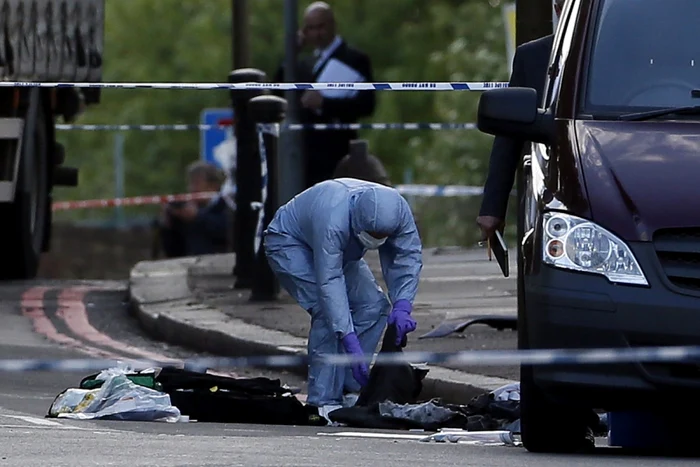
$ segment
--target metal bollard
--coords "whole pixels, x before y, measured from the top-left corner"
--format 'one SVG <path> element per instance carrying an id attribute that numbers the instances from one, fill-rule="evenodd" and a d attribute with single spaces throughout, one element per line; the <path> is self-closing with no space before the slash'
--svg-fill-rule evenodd
<path id="1" fill-rule="evenodd" d="M 232 272 L 236 279 L 234 289 L 250 288 L 252 284 L 254 258 L 255 258 L 253 245 L 257 218 L 257 213 L 251 208 L 251 203 L 258 200 L 260 183 L 259 159 L 256 126 L 250 114 L 249 101 L 254 98 L 263 94 L 262 90 L 250 90 L 232 90 L 231 95 L 235 124 L 235 134 L 237 142 L 237 165 L 235 177 L 236 185 L 235 201 L 236 205 L 236 212 L 234 216 L 233 235 L 232 243 L 235 254 L 235 266 Z M 267 79 L 263 71 L 251 68 L 245 68 L 232 71 L 227 78 L 230 83 L 263 82 Z"/>
<path id="2" fill-rule="evenodd" d="M 264 206 L 263 230 L 268 226 L 280 205 L 278 151 L 279 131 L 275 134 L 263 133 L 267 163 L 266 167 L 267 173 L 267 182 L 266 186 L 267 194 Z M 276 300 L 280 290 L 279 284 L 267 261 L 263 246 L 261 241 L 255 261 L 254 274 L 250 301 L 269 301 Z M 280 123 L 284 120 L 287 107 L 287 101 L 281 97 L 268 95 L 256 97 L 250 101 L 250 114 L 255 122 L 265 124 Z"/>
<path id="3" fill-rule="evenodd" d="M 368 141 L 363 139 L 350 140 L 349 154 L 345 156 L 339 161 L 333 174 L 333 178 L 341 178 L 348 177 L 382 184 L 388 186 L 392 186 L 386 170 L 379 158 L 369 153 L 368 146 Z"/>

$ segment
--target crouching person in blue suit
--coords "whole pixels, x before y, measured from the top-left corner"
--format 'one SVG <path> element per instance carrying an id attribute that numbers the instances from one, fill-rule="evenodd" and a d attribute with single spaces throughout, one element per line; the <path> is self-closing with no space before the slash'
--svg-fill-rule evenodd
<path id="1" fill-rule="evenodd" d="M 409 204 L 395 189 L 378 184 L 349 178 L 340 178 L 319 183 L 301 193 L 279 209 L 264 234 L 264 246 L 267 258 L 281 285 L 311 316 L 311 326 L 308 342 L 309 365 L 308 374 L 308 404 L 319 408 L 319 412 L 324 414 L 342 405 L 344 394 L 359 392 L 369 379 L 368 363 L 358 363 L 351 366 L 339 367 L 314 361 L 314 356 L 343 353 L 371 356 L 375 352 L 387 323 L 396 326 L 398 346 L 405 338 L 406 334 L 415 330 L 416 324 L 411 315 L 422 266 L 422 245 Z M 378 284 L 363 256 L 370 249 L 378 249 L 383 276 L 388 289 L 388 298 Z"/>

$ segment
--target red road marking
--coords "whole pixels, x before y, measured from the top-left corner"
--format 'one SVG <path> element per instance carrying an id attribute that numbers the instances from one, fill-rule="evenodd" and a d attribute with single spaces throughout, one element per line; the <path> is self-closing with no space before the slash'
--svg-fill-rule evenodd
<path id="1" fill-rule="evenodd" d="M 60 290 L 58 298 L 58 307 L 57 314 L 69 327 L 76 334 L 94 343 L 102 344 L 117 350 L 140 355 L 150 360 L 181 363 L 182 360 L 169 358 L 162 355 L 127 345 L 112 339 L 96 330 L 89 322 L 83 299 L 87 291 L 98 289 L 82 287 L 73 287 Z M 23 315 L 32 321 L 34 331 L 57 343 L 70 347 L 81 352 L 97 358 L 126 361 L 133 361 L 133 359 L 104 350 L 87 345 L 71 337 L 59 332 L 47 316 L 44 310 L 44 298 L 46 293 L 53 289 L 48 287 L 32 287 L 23 293 L 21 299 L 21 308 Z M 231 372 L 210 370 L 209 373 L 238 378 L 238 374 Z M 300 401 L 305 402 L 306 394 L 295 395 Z"/>
<path id="2" fill-rule="evenodd" d="M 70 287 L 60 290 L 58 298 L 57 316 L 62 319 L 73 333 L 90 342 L 110 348 L 119 352 L 136 355 L 144 359 L 183 365 L 183 361 L 135 347 L 114 340 L 96 329 L 90 324 L 84 302 L 85 295 L 88 291 L 100 289 L 89 287 Z M 76 339 L 59 332 L 47 316 L 44 310 L 44 298 L 46 293 L 53 289 L 48 287 L 34 287 L 27 290 L 22 294 L 21 305 L 23 315 L 32 320 L 34 331 L 57 343 L 67 346 L 93 357 L 130 362 L 137 359 L 119 353 L 115 353 L 85 344 Z M 217 374 L 237 378 L 237 373 L 222 371 Z"/>
<path id="3" fill-rule="evenodd" d="M 164 355 L 131 346 L 113 339 L 94 328 L 89 322 L 84 300 L 85 294 L 89 291 L 95 289 L 84 287 L 70 287 L 61 290 L 58 297 L 58 307 L 57 316 L 65 322 L 72 332 L 95 344 L 108 347 L 121 352 L 138 356 L 145 359 L 161 362 L 178 363 L 182 364 L 182 360 L 170 358 Z"/>
<path id="4" fill-rule="evenodd" d="M 44 295 L 51 289 L 46 287 L 34 287 L 27 290 L 22 294 L 21 303 L 21 307 L 23 315 L 31 319 L 34 331 L 57 343 L 64 345 L 97 358 L 110 359 L 121 359 L 119 356 L 103 350 L 87 346 L 77 340 L 58 332 L 44 311 Z"/>

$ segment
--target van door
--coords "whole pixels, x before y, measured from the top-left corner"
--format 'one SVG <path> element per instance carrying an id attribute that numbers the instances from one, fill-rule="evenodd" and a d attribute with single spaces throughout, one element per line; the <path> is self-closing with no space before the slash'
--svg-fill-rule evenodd
<path id="1" fill-rule="evenodd" d="M 532 249 L 531 239 L 536 229 L 539 218 L 540 201 L 545 194 L 545 183 L 550 172 L 550 155 L 551 147 L 537 143 L 530 143 L 529 154 L 525 156 L 523 163 L 523 170 L 522 191 L 519 191 L 521 211 L 519 217 L 523 223 L 520 237 L 522 245 L 528 245 Z M 544 89 L 543 99 L 541 107 L 555 111 L 561 83 L 562 69 L 570 51 L 576 22 L 580 11 L 582 0 L 573 0 L 565 3 L 554 37 Z M 531 270 L 534 264 L 525 265 L 526 270 Z M 525 257 L 535 258 L 534 254 Z"/>

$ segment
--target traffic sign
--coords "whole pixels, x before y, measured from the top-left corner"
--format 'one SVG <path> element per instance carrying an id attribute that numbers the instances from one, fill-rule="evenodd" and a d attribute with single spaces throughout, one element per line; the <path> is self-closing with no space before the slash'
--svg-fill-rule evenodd
<path id="1" fill-rule="evenodd" d="M 235 158 L 235 139 L 232 125 L 224 128 L 213 128 L 205 130 L 200 130 L 200 158 L 205 161 L 212 163 L 223 169 L 227 169 L 232 163 L 221 159 L 231 155 Z M 232 121 L 233 117 L 233 110 L 229 108 L 210 108 L 202 110 L 200 117 L 200 123 L 204 125 L 219 125 L 223 121 Z M 235 167 L 235 159 L 233 163 Z"/>

